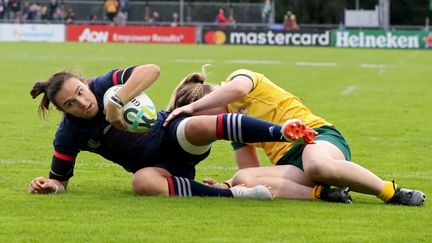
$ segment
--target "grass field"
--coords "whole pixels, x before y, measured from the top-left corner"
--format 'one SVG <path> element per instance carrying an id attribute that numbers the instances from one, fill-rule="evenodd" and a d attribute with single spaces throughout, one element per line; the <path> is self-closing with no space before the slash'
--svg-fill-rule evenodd
<path id="1" fill-rule="evenodd" d="M 297 95 L 318 115 L 334 123 L 344 134 L 351 146 L 354 161 L 371 170 L 384 179 L 395 180 L 399 185 L 422 190 L 428 195 L 432 195 L 432 128 L 431 124 L 432 84 L 431 68 L 432 56 L 429 51 L 275 47 L 114 44 L 94 44 L 0 43 L 1 86 L 0 111 L 0 242 L 247 242 L 432 242 L 432 208 L 428 200 L 422 208 L 387 205 L 372 196 L 352 193 L 354 204 L 348 205 L 280 199 L 270 202 L 231 199 L 199 198 L 137 197 L 130 192 L 131 175 L 118 166 L 93 154 L 82 153 L 78 158 L 74 176 L 70 181 L 67 194 L 58 195 L 30 195 L 27 191 L 27 183 L 36 176 L 48 174 L 52 152 L 52 138 L 60 118 L 59 112 L 53 112 L 46 123 L 37 117 L 37 102 L 31 99 L 29 92 L 34 82 L 48 78 L 52 73 L 65 69 L 76 71 L 87 77 L 103 73 L 112 68 L 120 68 L 135 64 L 155 63 L 161 67 L 162 73 L 159 81 L 147 91 L 159 109 L 164 108 L 171 92 L 179 80 L 191 71 L 199 71 L 202 64 L 211 63 L 209 81 L 217 83 L 236 68 L 249 68 L 264 73 L 282 87 Z M 217 142 L 209 158 L 198 166 L 197 181 L 209 175 L 221 181 L 229 177 L 236 171 L 229 142 Z M 265 165 L 269 165 L 269 161 L 262 156 Z"/>

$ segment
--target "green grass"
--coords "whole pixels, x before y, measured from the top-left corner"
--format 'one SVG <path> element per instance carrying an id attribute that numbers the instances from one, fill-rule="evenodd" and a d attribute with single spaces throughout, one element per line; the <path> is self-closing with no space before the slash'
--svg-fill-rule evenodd
<path id="1" fill-rule="evenodd" d="M 191 71 L 199 71 L 202 64 L 211 63 L 209 82 L 218 83 L 236 68 L 249 68 L 264 73 L 282 87 L 299 96 L 315 113 L 336 124 L 350 143 L 354 160 L 384 179 L 395 180 L 401 185 L 422 190 L 428 195 L 432 193 L 431 84 L 430 66 L 432 54 L 428 51 L 275 47 L 174 45 L 43 43 L 0 43 L 1 86 L 0 111 L 0 205 L 0 242 L 117 242 L 121 241 L 164 242 L 363 242 L 429 242 L 432 236 L 432 212 L 429 201 L 421 208 L 386 205 L 372 196 L 352 193 L 355 204 L 349 205 L 279 199 L 272 202 L 214 198 L 137 197 L 130 192 L 130 175 L 120 167 L 93 154 L 83 153 L 79 155 L 74 176 L 69 183 L 68 192 L 62 195 L 30 195 L 27 191 L 27 183 L 36 176 L 48 174 L 52 152 L 52 138 L 60 118 L 59 112 L 53 112 L 48 122 L 41 121 L 37 115 L 37 102 L 31 99 L 29 92 L 34 82 L 48 78 L 52 73 L 65 69 L 77 71 L 88 77 L 102 73 L 112 68 L 149 63 L 158 64 L 162 70 L 160 80 L 147 91 L 159 109 L 164 108 L 176 83 Z M 217 142 L 209 158 L 198 166 L 197 180 L 210 176 L 220 180 L 230 177 L 235 171 L 233 156 L 228 142 Z M 331 63 L 331 66 L 305 66 L 298 63 Z M 265 166 L 269 161 L 261 154 Z M 272 64 L 256 63 L 263 60 Z"/>

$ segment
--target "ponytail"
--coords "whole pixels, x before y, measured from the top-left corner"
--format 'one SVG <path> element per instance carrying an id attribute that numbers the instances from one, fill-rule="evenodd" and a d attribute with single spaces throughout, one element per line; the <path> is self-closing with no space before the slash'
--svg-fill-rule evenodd
<path id="1" fill-rule="evenodd" d="M 210 66 L 208 63 L 202 66 L 201 73 L 194 73 L 190 74 L 183 79 L 176 88 L 173 92 L 170 101 L 166 110 L 171 111 L 182 106 L 187 105 L 203 97 L 215 89 L 215 86 L 211 84 L 205 82 L 206 78 L 206 72 L 205 68 Z"/>
<path id="2" fill-rule="evenodd" d="M 34 99 L 43 93 L 43 97 L 39 105 L 38 110 L 39 116 L 43 118 L 43 119 L 47 119 L 47 114 L 50 109 L 50 102 L 59 109 L 60 109 L 54 98 L 62 87 L 65 81 L 73 77 L 76 77 L 82 80 L 81 78 L 69 72 L 64 71 L 54 74 L 49 80 L 36 82 L 31 89 L 30 94 L 32 97 Z"/>

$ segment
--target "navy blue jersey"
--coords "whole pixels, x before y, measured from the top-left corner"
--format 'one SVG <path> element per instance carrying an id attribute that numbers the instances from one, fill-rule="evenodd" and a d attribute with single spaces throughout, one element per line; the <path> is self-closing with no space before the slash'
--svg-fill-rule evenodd
<path id="1" fill-rule="evenodd" d="M 66 180 L 73 176 L 74 165 L 77 156 L 80 151 L 89 151 L 100 155 L 108 160 L 118 164 L 128 171 L 133 173 L 142 168 L 151 166 L 155 166 L 165 168 L 174 175 L 183 176 L 193 178 L 195 170 L 194 166 L 199 162 L 209 155 L 209 151 L 201 155 L 193 155 L 185 152 L 177 142 L 176 131 L 179 122 L 186 117 L 180 117 L 170 122 L 169 127 L 163 127 L 162 124 L 168 115 L 168 111 L 160 111 L 157 115 L 157 121 L 151 130 L 145 133 L 136 133 L 128 132 L 117 129 L 109 124 L 105 119 L 103 101 L 103 96 L 107 89 L 114 85 L 124 83 L 128 78 L 134 67 L 123 70 L 113 70 L 106 74 L 90 80 L 89 85 L 90 89 L 96 97 L 99 108 L 98 114 L 93 119 L 82 119 L 66 114 L 63 117 L 54 139 L 54 154 L 49 178 L 56 179 L 61 181 Z M 178 170 L 180 174 L 176 173 Z"/>

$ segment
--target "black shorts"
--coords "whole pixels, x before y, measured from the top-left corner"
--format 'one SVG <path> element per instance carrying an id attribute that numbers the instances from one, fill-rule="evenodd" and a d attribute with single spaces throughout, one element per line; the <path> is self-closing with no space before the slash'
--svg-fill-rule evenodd
<path id="1" fill-rule="evenodd" d="M 160 163 L 155 164 L 155 167 L 159 167 L 165 169 L 170 172 L 174 176 L 178 176 L 191 179 L 195 179 L 195 166 L 201 161 L 208 157 L 210 153 L 210 149 L 204 153 L 197 155 L 186 152 L 180 145 L 177 139 L 177 130 L 179 123 L 185 119 L 190 116 L 179 116 L 172 120 L 166 128 L 162 128 L 164 133 L 164 139 L 159 150 L 161 154 L 160 156 L 161 158 Z"/>

